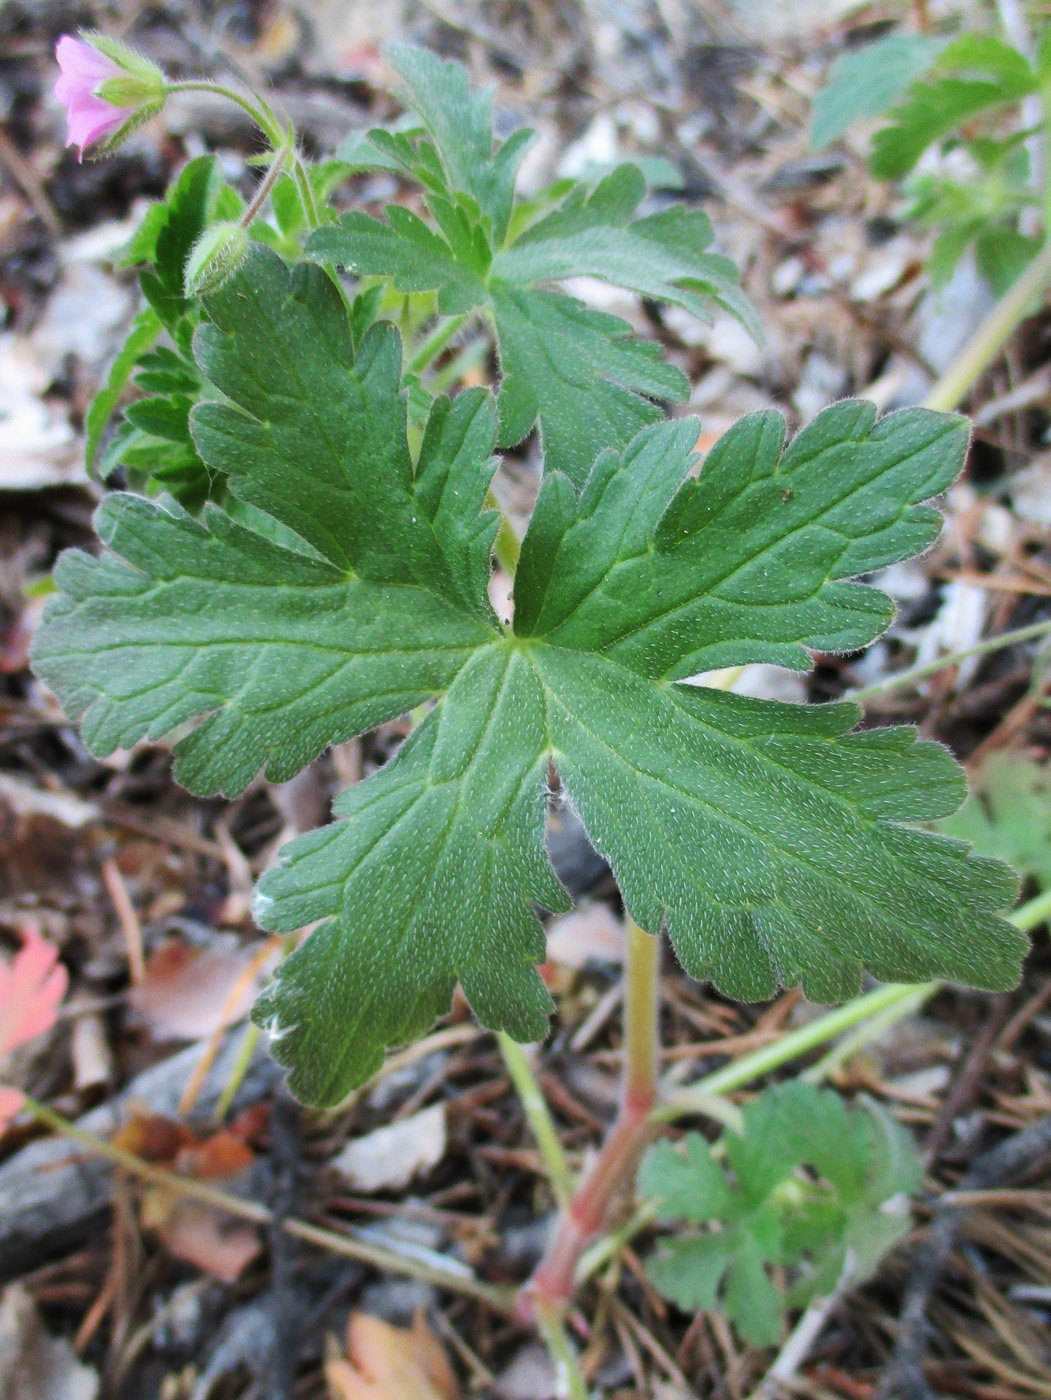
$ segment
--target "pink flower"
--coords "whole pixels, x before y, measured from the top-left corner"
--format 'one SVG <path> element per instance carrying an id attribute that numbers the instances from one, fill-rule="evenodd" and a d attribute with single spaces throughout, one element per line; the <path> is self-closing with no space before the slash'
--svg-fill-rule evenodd
<path id="1" fill-rule="evenodd" d="M 66 109 L 68 126 L 67 145 L 78 145 L 80 161 L 87 146 L 117 131 L 134 113 L 135 109 L 117 106 L 96 95 L 94 90 L 105 80 L 125 76 L 119 65 L 87 42 L 65 35 L 58 40 L 55 55 L 62 73 L 54 88 L 55 97 Z"/>

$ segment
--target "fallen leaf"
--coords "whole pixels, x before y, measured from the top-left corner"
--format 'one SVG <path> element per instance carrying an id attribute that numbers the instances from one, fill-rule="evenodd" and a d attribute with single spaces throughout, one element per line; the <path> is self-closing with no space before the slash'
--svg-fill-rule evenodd
<path id="1" fill-rule="evenodd" d="M 154 1231 L 170 1253 L 225 1282 L 234 1283 L 247 1264 L 259 1255 L 263 1246 L 256 1228 L 218 1209 L 184 1197 L 175 1186 L 153 1182 L 146 1187 L 140 1200 L 139 1217 L 144 1229 Z M 249 1168 L 257 1158 L 245 1139 L 260 1130 L 266 1118 L 266 1107 L 261 1105 L 240 1115 L 232 1124 L 202 1139 L 184 1124 L 162 1116 L 138 1113 L 113 1134 L 111 1141 L 117 1146 L 165 1169 L 198 1180 L 229 1180 Z"/>
<path id="2" fill-rule="evenodd" d="M 170 1254 L 229 1284 L 234 1283 L 247 1265 L 261 1253 L 262 1245 L 258 1232 L 253 1226 L 194 1201 L 179 1199 L 169 1209 L 165 1218 L 154 1227 L 158 1236 Z"/>
<path id="3" fill-rule="evenodd" d="M 624 926 L 607 905 L 601 902 L 582 903 L 572 912 L 555 919 L 549 927 L 547 937 L 547 953 L 549 959 L 574 969 L 581 969 L 590 961 L 618 964 L 624 960 Z"/>
<path id="4" fill-rule="evenodd" d="M 359 1191 L 371 1192 L 404 1187 L 413 1177 L 434 1167 L 442 1158 L 446 1149 L 446 1110 L 443 1102 L 411 1116 L 380 1128 L 364 1136 L 350 1141 L 330 1163 Z"/>
<path id="5" fill-rule="evenodd" d="M 130 1000 L 135 1010 L 158 1039 L 196 1040 L 208 1037 L 222 1026 L 232 1024 L 246 1016 L 258 990 L 258 983 L 267 975 L 267 967 L 260 967 L 258 977 L 247 978 L 230 1015 L 227 1001 L 252 962 L 256 950 L 252 948 L 200 949 L 174 938 L 161 943 L 147 958 L 144 977 L 132 990 Z"/>
<path id="6" fill-rule="evenodd" d="M 0 1057 L 54 1026 L 58 1007 L 68 986 L 68 975 L 65 967 L 58 963 L 58 951 L 45 940 L 36 924 L 27 923 L 22 931 L 23 945 L 10 964 L 0 964 Z M 5 1128 L 24 1101 L 22 1092 L 4 1086 L 0 1091 L 0 1132 Z"/>
<path id="7" fill-rule="evenodd" d="M 456 1400 L 460 1393 L 454 1374 L 440 1342 L 427 1324 L 422 1311 L 416 1311 L 411 1329 L 398 1328 L 378 1318 L 362 1313 L 351 1313 L 347 1333 L 347 1357 L 330 1358 L 325 1364 L 325 1374 L 334 1400 Z"/>
<path id="8" fill-rule="evenodd" d="M 0 1300 L 0 1400 L 95 1400 L 99 1392 L 99 1377 L 95 1371 L 79 1362 L 68 1340 L 50 1336 L 44 1327 L 33 1299 L 21 1284 L 13 1284 L 5 1289 Z"/>

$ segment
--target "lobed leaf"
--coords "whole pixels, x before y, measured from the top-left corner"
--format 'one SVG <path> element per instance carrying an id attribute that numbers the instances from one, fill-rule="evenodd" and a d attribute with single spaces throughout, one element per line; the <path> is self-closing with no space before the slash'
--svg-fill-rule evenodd
<path id="1" fill-rule="evenodd" d="M 843 53 L 832 66 L 827 83 L 814 98 L 811 122 L 810 143 L 813 150 L 820 151 L 844 133 L 856 120 L 882 115 L 909 86 L 929 69 L 945 46 L 945 41 L 928 35 L 891 33 L 858 49 Z"/>
<path id="2" fill-rule="evenodd" d="M 1009 105 L 1038 90 L 1038 78 L 1022 54 L 993 36 L 963 35 L 943 50 L 933 75 L 912 85 L 901 104 L 890 113 L 892 123 L 878 132 L 873 139 L 870 168 L 879 179 L 894 179 L 909 173 L 929 145 L 949 135 L 978 114 Z"/>
<path id="3" fill-rule="evenodd" d="M 865 968 L 885 979 L 945 977 L 996 989 L 1014 984 L 1026 940 L 997 914 L 1016 888 L 1006 866 L 970 856 L 962 843 L 903 824 L 948 814 L 963 798 L 963 776 L 944 750 L 901 728 L 850 733 L 860 715 L 852 705 L 795 708 L 679 684 L 699 666 L 767 658 L 800 667 L 808 649 L 861 646 L 890 618 L 882 596 L 846 579 L 926 547 L 938 517 L 920 504 L 958 471 L 966 433 L 959 419 L 913 411 L 877 421 L 870 405 L 838 404 L 783 450 L 783 422 L 758 414 L 727 435 L 695 480 L 689 474 L 695 423 L 647 428 L 620 451 L 600 455 L 587 476 L 548 475 L 521 552 L 514 633 L 500 632 L 486 594 L 496 514 L 485 509 L 497 422 L 492 398 L 477 390 L 434 401 L 415 463 L 408 446 L 397 334 L 358 303 L 351 317 L 328 275 L 259 247 L 213 298 L 193 343 L 198 369 L 221 397 L 193 409 L 195 445 L 232 494 L 195 521 L 175 504 L 113 495 L 98 512 L 103 556 L 65 555 L 36 641 L 35 660 L 96 753 L 174 734 L 179 778 L 197 791 L 240 792 L 260 769 L 286 779 L 328 745 L 437 697 L 438 704 L 396 761 L 339 800 L 340 823 L 295 842 L 261 885 L 260 921 L 283 930 L 324 919 L 259 1004 L 258 1018 L 280 1027 L 276 1050 L 306 1098 L 331 1103 L 369 1075 L 383 1052 L 443 1010 L 458 977 L 482 1020 L 531 1039 L 542 1033 L 547 997 L 530 966 L 544 955 L 533 905 L 562 906 L 542 845 L 545 781 L 549 760 L 618 878 L 629 913 L 654 935 L 666 926 L 687 971 L 749 1000 L 798 982 L 818 1000 L 850 995 Z M 175 393 L 181 368 L 161 357 L 149 370 Z"/>
<path id="4" fill-rule="evenodd" d="M 437 291 L 439 312 L 450 314 L 482 309 L 492 316 L 503 378 L 500 396 L 500 445 L 515 445 L 539 422 L 547 469 L 563 471 L 580 484 L 601 449 L 626 444 L 640 428 L 662 416 L 653 399 L 682 400 L 689 389 L 684 374 L 662 360 L 657 347 L 635 339 L 622 319 L 588 310 L 571 297 L 551 291 L 548 284 L 585 274 L 686 309 L 707 321 L 718 306 L 742 320 L 759 340 L 762 334 L 730 260 L 706 251 L 713 235 L 707 215 L 678 206 L 638 219 L 632 218 L 647 189 L 638 167 L 623 164 L 601 178 L 593 189 L 579 183 L 560 193 L 558 206 L 540 215 L 520 205 L 511 219 L 515 172 L 531 133 L 519 132 L 494 149 L 489 93 L 471 94 L 465 69 L 421 50 L 395 44 L 391 60 L 407 84 L 405 99 L 422 116 L 427 137 L 414 140 L 410 133 L 371 132 L 365 143 L 372 152 L 422 181 L 434 228 L 403 208 L 388 207 L 387 222 L 357 212 L 343 215 L 338 225 L 317 230 L 306 243 L 307 256 L 349 268 L 361 276 L 385 276 L 401 292 Z"/>
<path id="5" fill-rule="evenodd" d="M 260 1024 L 271 1026 L 277 1058 L 293 1067 L 290 1084 L 311 1103 L 335 1103 L 379 1068 L 384 1047 L 421 1035 L 448 1006 L 457 979 L 482 1023 L 527 1041 L 544 1037 L 551 1001 L 532 964 L 544 960 L 544 940 L 534 903 L 552 910 L 569 906 L 543 851 L 545 775 L 543 692 L 528 661 L 507 642 L 480 649 L 462 669 L 440 706 L 426 718 L 400 752 L 375 778 L 351 788 L 336 804 L 340 823 L 297 839 L 285 848 L 279 865 L 260 881 L 255 914 L 263 927 L 288 932 L 321 917 L 327 920 L 283 965 L 252 1013 Z"/>
<path id="6" fill-rule="evenodd" d="M 155 503 L 117 492 L 96 513 L 95 528 L 112 553 L 96 559 L 79 550 L 64 553 L 55 573 L 59 593 L 51 600 L 33 652 L 37 673 L 55 690 L 92 751 L 103 755 L 146 738 L 159 739 L 201 718 L 205 721 L 175 742 L 177 779 L 193 792 L 237 795 L 264 766 L 272 781 L 289 779 L 327 746 L 405 712 L 448 686 L 474 649 L 491 635 L 486 627 L 420 587 L 349 578 L 329 562 L 275 543 L 209 505 L 198 522 L 171 501 Z"/>
<path id="7" fill-rule="evenodd" d="M 774 412 L 749 415 L 725 434 L 708 456 L 699 479 L 687 478 L 698 427 L 694 419 L 665 423 L 639 435 L 626 451 L 601 455 L 579 493 L 561 477 L 546 478 L 523 549 L 516 587 L 516 631 L 545 638 L 555 646 L 603 653 L 643 675 L 682 678 L 707 669 L 763 661 L 803 670 L 811 665 L 806 650 L 847 651 L 869 644 L 894 616 L 891 601 L 877 590 L 844 580 L 922 551 L 938 536 L 939 513 L 920 504 L 949 485 L 961 468 L 969 436 L 965 419 L 916 408 L 877 420 L 873 405 L 847 400 L 826 410 L 784 451 L 785 420 Z"/>

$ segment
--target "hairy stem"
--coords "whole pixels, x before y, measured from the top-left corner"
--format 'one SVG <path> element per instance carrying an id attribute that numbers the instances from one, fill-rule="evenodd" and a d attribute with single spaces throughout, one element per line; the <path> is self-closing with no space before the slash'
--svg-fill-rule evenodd
<path id="1" fill-rule="evenodd" d="M 942 411 L 954 410 L 964 398 L 977 380 L 998 355 L 1018 325 L 1029 314 L 1033 304 L 1051 282 L 1051 240 L 1050 238 L 989 314 L 954 362 L 934 386 L 923 402 L 926 407 Z"/>
<path id="2" fill-rule="evenodd" d="M 654 1129 L 653 1113 L 658 1089 L 658 996 L 660 940 L 639 928 L 629 917 L 626 922 L 624 1065 L 620 1105 L 615 1122 L 592 1165 L 562 1213 L 548 1249 L 522 1294 L 520 1311 L 533 1318 L 563 1309 L 574 1291 L 577 1264 L 585 1248 L 603 1228 L 614 1199 L 633 1173 Z"/>
<path id="3" fill-rule="evenodd" d="M 262 100 L 241 93 L 222 84 L 203 80 L 188 80 L 167 83 L 166 94 L 191 91 L 207 92 L 224 98 L 241 107 L 264 134 L 275 151 L 285 144 L 285 135 L 276 116 Z"/>
<path id="4" fill-rule="evenodd" d="M 277 180 L 283 169 L 290 152 L 288 147 L 281 147 L 275 154 L 266 173 L 260 181 L 252 198 L 241 217 L 240 222 L 243 228 L 248 229 L 253 221 L 264 207 Z"/>

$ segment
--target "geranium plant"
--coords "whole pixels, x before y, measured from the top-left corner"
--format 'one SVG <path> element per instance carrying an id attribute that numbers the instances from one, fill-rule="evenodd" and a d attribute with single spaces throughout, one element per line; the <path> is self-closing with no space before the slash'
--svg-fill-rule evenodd
<path id="1" fill-rule="evenodd" d="M 284 933 L 315 925 L 259 999 L 254 1014 L 304 1102 L 332 1106 L 376 1072 L 386 1050 L 426 1032 L 460 983 L 479 1021 L 522 1042 L 544 1037 L 552 1004 L 535 967 L 545 958 L 541 912 L 568 905 L 544 848 L 545 811 L 555 782 L 616 874 L 629 923 L 625 1097 L 610 1139 L 573 1199 L 526 1297 L 541 1314 L 569 1297 L 578 1257 L 648 1141 L 657 1091 L 657 957 L 665 933 L 687 972 L 744 1001 L 798 984 L 819 1002 L 851 997 L 866 970 L 881 980 L 945 978 L 992 990 L 1015 984 L 1026 939 L 1000 915 L 1017 892 L 1011 870 L 919 825 L 955 810 L 965 795 L 964 775 L 946 750 L 905 728 L 860 729 L 857 705 L 798 706 L 749 699 L 696 684 L 703 672 L 760 661 L 805 671 L 813 653 L 862 649 L 892 620 L 890 599 L 856 578 L 927 549 L 941 527 L 930 501 L 960 473 L 969 437 L 963 418 L 918 408 L 885 416 L 859 401 L 834 404 L 789 443 L 780 414 L 754 413 L 728 431 L 696 472 L 697 421 L 665 413 L 690 387 L 655 345 L 558 289 L 563 278 L 585 274 L 705 317 L 717 306 L 757 329 L 731 263 L 712 251 L 708 217 L 681 206 L 638 212 L 647 190 L 638 167 L 624 164 L 594 183 L 560 182 L 529 201 L 516 200 L 514 179 L 530 133 L 493 140 L 489 94 L 470 92 L 463 68 L 416 48 L 393 48 L 407 120 L 348 142 L 333 160 L 308 165 L 288 128 L 258 96 L 208 83 L 162 83 L 223 91 L 253 114 L 269 146 L 264 177 L 247 206 L 207 158 L 190 163 L 131 243 L 147 304 L 89 417 L 89 458 L 104 476 L 122 468 L 135 490 L 109 493 L 95 516 L 103 551 L 62 557 L 33 658 L 96 754 L 170 737 L 179 781 L 196 793 L 237 795 L 260 773 L 287 780 L 332 744 L 411 711 L 422 716 L 393 761 L 337 798 L 335 822 L 291 842 L 259 886 L 255 916 L 264 928 Z M 520 549 L 490 492 L 500 456 L 537 430 L 544 460 L 540 493 Z M 392 169 L 420 192 L 380 217 L 331 210 L 332 189 L 367 166 Z M 491 346 L 494 387 L 439 393 L 456 345 Z M 513 616 L 497 615 L 488 597 L 494 550 L 513 577 Z M 129 380 L 141 391 L 108 432 Z M 91 99 L 128 100 L 101 82 Z"/>

